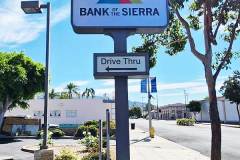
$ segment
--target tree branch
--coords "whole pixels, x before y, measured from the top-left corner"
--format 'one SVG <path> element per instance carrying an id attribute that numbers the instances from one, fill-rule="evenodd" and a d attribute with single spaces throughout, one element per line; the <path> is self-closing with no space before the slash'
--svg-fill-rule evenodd
<path id="1" fill-rule="evenodd" d="M 205 61 L 205 59 L 204 55 L 200 53 L 200 52 L 196 50 L 196 46 L 193 38 L 191 32 L 190 27 L 188 23 L 180 14 L 178 10 L 179 9 L 175 9 L 176 14 L 178 18 L 182 24 L 185 28 L 187 33 L 187 35 L 190 45 L 191 51 L 197 58 L 203 62 Z"/>
<path id="2" fill-rule="evenodd" d="M 179 43 L 184 41 L 189 38 L 187 37 L 182 38 L 184 39 L 179 39 L 166 44 L 168 46 L 172 45 L 170 44 Z"/>
<path id="3" fill-rule="evenodd" d="M 215 73 L 214 75 L 214 79 L 216 80 L 218 76 L 226 61 L 230 58 L 233 45 L 233 44 L 235 37 L 235 33 L 239 23 L 240 23 L 240 11 L 238 14 L 238 17 L 234 25 L 233 29 L 231 33 L 232 33 L 230 39 L 229 45 L 225 55 L 222 59 L 221 62 L 217 68 Z"/>
<path id="4" fill-rule="evenodd" d="M 213 34 L 215 40 L 218 33 L 218 31 L 222 23 L 222 20 L 223 14 L 229 0 L 226 0 L 224 3 L 220 13 L 218 17 L 218 23 L 216 28 L 214 32 L 214 36 Z"/>

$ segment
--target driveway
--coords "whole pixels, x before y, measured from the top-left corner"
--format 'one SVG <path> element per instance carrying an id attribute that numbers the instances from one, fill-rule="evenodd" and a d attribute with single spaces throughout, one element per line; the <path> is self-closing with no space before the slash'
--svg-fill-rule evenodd
<path id="1" fill-rule="evenodd" d="M 33 160 L 34 158 L 33 154 L 21 151 L 22 146 L 28 146 L 35 145 L 39 144 L 40 140 L 34 139 L 20 139 L 12 140 L 0 139 L 0 158 L 1 160 L 1 156 L 13 156 L 14 158 L 14 160 Z M 67 139 L 54 139 L 53 142 L 57 144 L 67 145 L 71 145 L 78 142 L 77 140 Z"/>

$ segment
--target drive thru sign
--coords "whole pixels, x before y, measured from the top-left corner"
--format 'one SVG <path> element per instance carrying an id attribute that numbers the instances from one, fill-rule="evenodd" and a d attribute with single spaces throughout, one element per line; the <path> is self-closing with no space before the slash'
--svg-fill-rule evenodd
<path id="1" fill-rule="evenodd" d="M 127 37 L 136 33 L 160 33 L 168 24 L 168 0 L 72 0 L 71 7 L 71 20 L 72 26 L 75 32 L 81 34 L 104 34 L 112 37 L 114 41 L 114 54 L 94 54 L 94 74 L 95 78 L 115 78 L 115 104 L 116 126 L 116 160 L 130 160 L 129 128 L 128 130 L 129 122 L 129 118 L 128 111 L 129 113 L 128 100 L 128 78 L 143 78 L 149 75 L 149 64 L 148 56 L 145 54 L 140 55 L 136 54 L 127 54 Z"/>
<path id="2" fill-rule="evenodd" d="M 166 27 L 168 23 L 168 5 L 167 0 L 72 0 L 72 14 L 71 19 L 73 28 L 75 32 L 80 33 L 104 33 L 104 29 L 135 29 L 137 33 L 158 33 Z"/>
<path id="3" fill-rule="evenodd" d="M 147 54 L 129 54 L 125 55 L 119 54 L 107 54 L 95 53 L 94 56 L 94 77 L 97 79 L 106 79 L 110 78 L 113 79 L 115 75 L 116 76 L 128 76 L 128 78 L 138 78 L 138 79 L 146 77 L 149 75 L 149 55 Z"/>

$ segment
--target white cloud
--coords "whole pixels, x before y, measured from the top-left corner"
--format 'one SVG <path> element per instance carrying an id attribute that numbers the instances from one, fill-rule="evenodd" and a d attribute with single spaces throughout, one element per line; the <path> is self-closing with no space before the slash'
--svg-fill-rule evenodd
<path id="1" fill-rule="evenodd" d="M 0 11 L 0 46 L 12 46 L 19 45 L 21 44 L 30 42 L 36 39 L 40 34 L 42 32 L 45 30 L 46 22 L 46 17 L 43 15 L 26 15 L 21 9 L 20 5 L 21 0 L 5 0 L 1 2 L 0 1 L 1 6 Z M 57 9 L 52 11 L 51 22 L 52 22 L 52 26 L 55 25 L 65 19 L 70 15 L 70 8 L 69 4 L 66 5 L 61 7 Z"/>

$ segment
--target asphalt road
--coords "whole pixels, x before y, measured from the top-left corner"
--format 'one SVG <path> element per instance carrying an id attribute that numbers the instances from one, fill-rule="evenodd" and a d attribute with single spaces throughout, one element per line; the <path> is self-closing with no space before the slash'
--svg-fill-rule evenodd
<path id="1" fill-rule="evenodd" d="M 198 124 L 194 126 L 189 127 L 187 126 L 177 126 L 175 121 L 153 120 L 153 125 L 156 131 L 157 135 L 169 140 L 175 142 L 184 146 L 198 151 L 202 154 L 210 157 L 211 131 L 210 125 L 202 124 Z M 227 127 L 223 126 L 222 129 L 222 160 L 240 160 L 240 128 Z M 136 123 L 136 127 L 142 129 L 146 131 L 148 131 L 148 120 L 140 119 L 135 119 L 130 121 L 134 121 Z"/>
<path id="2" fill-rule="evenodd" d="M 20 139 L 12 140 L 12 141 L 0 139 L 0 160 L 1 160 L 1 156 L 13 156 L 14 160 L 32 160 L 34 159 L 34 155 L 31 153 L 29 153 L 21 151 L 22 146 L 28 146 L 40 144 L 39 143 L 40 140 L 34 139 Z M 79 142 L 78 141 L 69 139 L 54 139 L 53 142 L 58 144 L 62 144 L 69 145 Z"/>
<path id="3" fill-rule="evenodd" d="M 11 156 L 15 159 L 13 160 L 33 160 L 34 158 L 32 153 L 29 153 L 21 151 L 22 146 L 29 145 L 34 145 L 39 143 L 39 141 L 34 139 L 28 139 L 20 140 L 22 139 L 11 140 L 1 139 L 0 142 L 0 158 L 1 160 L 1 156 Z"/>

